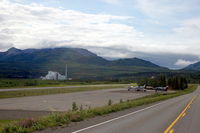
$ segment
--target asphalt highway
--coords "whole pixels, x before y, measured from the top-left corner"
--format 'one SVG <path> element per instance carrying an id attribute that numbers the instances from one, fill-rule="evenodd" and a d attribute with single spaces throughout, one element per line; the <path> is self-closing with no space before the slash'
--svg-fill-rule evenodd
<path id="1" fill-rule="evenodd" d="M 190 94 L 185 95 L 174 98 L 161 102 L 157 103 L 138 109 L 134 110 L 124 113 L 123 112 L 119 113 L 114 113 L 112 118 L 112 114 L 104 117 L 110 117 L 109 119 L 103 118 L 101 119 L 107 119 L 102 121 L 98 120 L 102 118 L 100 118 L 89 121 L 82 122 L 68 127 L 50 131 L 51 130 L 41 132 L 46 133 L 101 133 L 200 133 L 200 96 L 199 98 L 200 90 L 200 86 L 196 91 Z"/>
<path id="2" fill-rule="evenodd" d="M 199 95 L 198 97 L 199 93 L 196 98 L 195 96 L 192 104 L 187 107 L 185 112 L 183 111 L 182 115 L 181 113 L 181 117 L 180 119 L 174 126 L 174 127 L 170 130 L 175 132 L 178 133 L 200 133 L 200 99 Z"/>

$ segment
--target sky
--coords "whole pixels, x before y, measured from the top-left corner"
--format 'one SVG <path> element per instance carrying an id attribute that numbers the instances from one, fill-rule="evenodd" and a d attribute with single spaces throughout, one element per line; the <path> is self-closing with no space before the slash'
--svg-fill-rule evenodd
<path id="1" fill-rule="evenodd" d="M 112 59 L 119 58 L 129 58 L 137 56 L 151 61 L 160 65 L 172 68 L 182 68 L 188 65 L 196 62 L 200 60 L 200 7 L 199 9 L 200 0 L 0 0 L 0 51 L 5 51 L 11 47 L 15 47 L 20 49 L 35 48 L 73 47 L 85 48 L 97 54 L 97 55 Z"/>

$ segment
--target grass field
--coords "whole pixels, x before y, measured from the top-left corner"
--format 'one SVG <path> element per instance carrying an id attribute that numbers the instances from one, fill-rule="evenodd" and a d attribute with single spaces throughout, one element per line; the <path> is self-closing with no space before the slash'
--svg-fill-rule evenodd
<path id="1" fill-rule="evenodd" d="M 60 113 L 54 114 L 36 119 L 31 118 L 22 120 L 15 122 L 12 123 L 4 127 L 2 130 L 3 133 L 27 133 L 32 132 L 38 130 L 42 130 L 51 127 L 62 126 L 67 125 L 72 122 L 76 122 L 85 120 L 86 119 L 107 114 L 118 111 L 130 108 L 132 108 L 146 104 L 150 104 L 151 103 L 160 101 L 175 97 L 193 92 L 197 87 L 197 85 L 189 85 L 189 88 L 185 89 L 186 90 L 177 91 L 173 93 L 163 94 L 156 94 L 149 96 L 147 96 L 133 100 L 117 103 L 119 104 L 109 104 L 106 106 L 83 110 L 81 109 L 75 111 L 71 111 L 64 113 Z"/>
<path id="2" fill-rule="evenodd" d="M 99 90 L 105 89 L 120 88 L 124 88 L 130 85 L 126 84 L 128 85 L 122 84 L 114 84 L 116 85 L 112 85 L 98 86 L 100 87 L 96 86 L 81 87 L 73 88 L 63 88 L 49 89 L 45 89 L 31 90 L 27 90 L 13 91 L 9 91 L 1 92 L 0 95 L 0 99 L 5 98 L 21 97 L 30 96 L 31 96 L 48 95 L 53 94 L 68 93 L 84 91 L 88 91 Z M 134 85 L 133 83 L 132 85 Z"/>
<path id="3" fill-rule="evenodd" d="M 126 84 L 130 82 L 114 81 L 64 81 L 48 80 L 31 79 L 0 79 L 0 89 L 17 88 L 23 88 L 27 87 L 25 88 L 40 87 L 46 87 L 69 86 L 74 85 L 72 86 L 79 85 L 89 85 L 93 84 L 91 85 L 104 84 L 121 84 L 126 83 Z"/>

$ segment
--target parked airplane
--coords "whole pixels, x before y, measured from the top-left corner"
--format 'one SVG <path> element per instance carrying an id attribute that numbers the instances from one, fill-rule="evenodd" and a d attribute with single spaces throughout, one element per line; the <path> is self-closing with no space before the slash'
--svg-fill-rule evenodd
<path id="1" fill-rule="evenodd" d="M 135 86 L 130 86 L 128 87 L 128 91 L 134 90 L 137 91 L 141 91 L 146 92 L 146 85 L 142 86 L 137 86 L 133 87 Z"/>
<path id="2" fill-rule="evenodd" d="M 165 87 L 156 87 L 153 89 L 157 92 L 158 91 L 167 91 L 169 87 L 167 86 Z"/>

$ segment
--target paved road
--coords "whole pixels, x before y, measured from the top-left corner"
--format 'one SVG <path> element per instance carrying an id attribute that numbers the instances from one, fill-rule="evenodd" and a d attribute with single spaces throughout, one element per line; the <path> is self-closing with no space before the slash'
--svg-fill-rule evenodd
<path id="1" fill-rule="evenodd" d="M 91 87 L 99 87 L 114 86 L 125 85 L 125 86 L 129 84 L 104 84 L 102 85 L 83 85 L 69 86 L 64 86 L 60 87 L 56 86 L 54 87 L 35 87 L 29 88 L 31 87 L 27 88 L 18 88 L 4 89 L 0 89 L 0 92 L 10 91 L 14 91 L 29 90 L 33 90 L 48 89 L 52 89 L 67 88 L 76 88 Z"/>
<path id="2" fill-rule="evenodd" d="M 100 118 L 89 121 L 82 122 L 73 125 L 66 128 L 59 128 L 61 129 L 51 131 L 51 130 L 42 131 L 42 133 L 99 133 L 164 133 L 162 132 L 169 133 L 200 133 L 200 127 L 199 125 L 200 121 L 200 99 L 199 95 L 200 91 L 200 87 L 193 93 L 167 100 L 163 102 L 157 103 L 150 106 L 134 110 L 130 112 L 123 114 L 123 112 L 119 113 L 114 113 L 112 118 L 112 114 L 106 117 L 110 117 L 110 119 L 99 121 Z"/>
<path id="3" fill-rule="evenodd" d="M 181 119 L 177 122 L 172 129 L 173 130 L 177 133 L 200 133 L 200 97 L 198 96 L 197 96 L 193 103 L 194 104 L 191 104 L 188 108 L 182 115 Z M 199 93 L 200 95 L 200 92 Z"/>

